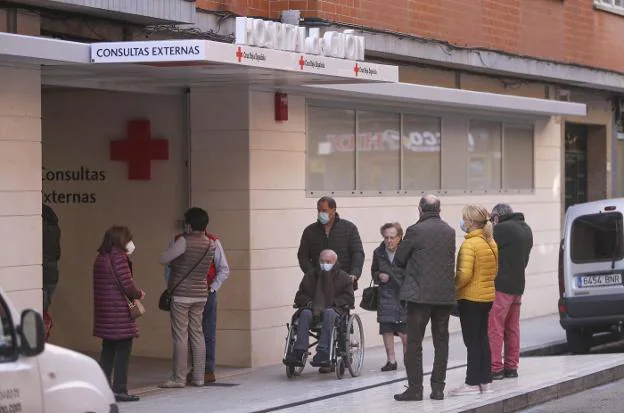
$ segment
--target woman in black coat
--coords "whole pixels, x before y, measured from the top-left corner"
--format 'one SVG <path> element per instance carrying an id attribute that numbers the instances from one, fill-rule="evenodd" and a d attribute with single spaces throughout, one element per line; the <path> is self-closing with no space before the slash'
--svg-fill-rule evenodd
<path id="1" fill-rule="evenodd" d="M 394 336 L 400 336 L 404 352 L 407 345 L 406 322 L 406 311 L 399 299 L 400 284 L 394 274 L 392 263 L 396 251 L 402 239 L 403 231 L 400 223 L 386 223 L 381 227 L 380 231 L 384 240 L 374 252 L 371 269 L 373 281 L 379 285 L 379 300 L 377 318 L 387 355 L 387 362 L 380 370 L 389 371 L 397 370 L 397 365 L 394 346 Z"/>

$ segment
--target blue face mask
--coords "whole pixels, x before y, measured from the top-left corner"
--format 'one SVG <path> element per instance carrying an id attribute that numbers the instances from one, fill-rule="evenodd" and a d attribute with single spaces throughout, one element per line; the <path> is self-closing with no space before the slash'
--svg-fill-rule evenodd
<path id="1" fill-rule="evenodd" d="M 329 213 L 325 212 L 319 212 L 318 215 L 318 221 L 322 224 L 324 225 L 330 222 L 330 220 Z"/>
<path id="2" fill-rule="evenodd" d="M 461 219 L 460 220 L 460 229 L 464 232 L 468 233 L 468 228 L 467 228 L 463 218 Z"/>
<path id="3" fill-rule="evenodd" d="M 335 264 L 328 263 L 320 263 L 321 270 L 328 272 L 329 270 L 330 272 L 334 265 Z"/>

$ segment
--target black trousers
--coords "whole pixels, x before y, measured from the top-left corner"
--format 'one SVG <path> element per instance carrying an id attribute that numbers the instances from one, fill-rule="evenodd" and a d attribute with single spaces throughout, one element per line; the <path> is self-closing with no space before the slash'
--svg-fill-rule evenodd
<path id="1" fill-rule="evenodd" d="M 488 323 L 489 313 L 492 307 L 492 303 L 481 302 L 477 302 L 466 300 L 458 300 L 463 340 L 467 349 L 467 370 L 465 383 L 472 386 L 483 384 L 491 383 L 491 354 L 488 333 Z"/>
<path id="2" fill-rule="evenodd" d="M 127 383 L 128 371 L 133 338 L 121 340 L 102 340 L 102 348 L 100 362 L 102 368 L 109 383 L 111 383 L 111 376 L 112 380 L 111 387 L 114 393 L 127 393 Z"/>
<path id="3" fill-rule="evenodd" d="M 423 389 L 423 368 L 422 343 L 428 322 L 431 320 L 431 327 L 434 349 L 434 361 L 431 379 L 432 390 L 442 392 L 445 386 L 446 372 L 448 360 L 449 342 L 448 324 L 452 306 L 448 305 L 432 305 L 408 303 L 407 310 L 407 347 L 404 358 L 404 362 L 407 372 L 409 388 L 421 393 Z"/>

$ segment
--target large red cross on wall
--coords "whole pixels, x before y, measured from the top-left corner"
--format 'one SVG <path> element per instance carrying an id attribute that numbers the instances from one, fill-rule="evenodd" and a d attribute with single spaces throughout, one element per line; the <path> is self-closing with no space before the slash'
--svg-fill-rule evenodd
<path id="1" fill-rule="evenodd" d="M 127 139 L 110 141 L 110 158 L 114 161 L 126 161 L 128 164 L 128 180 L 151 180 L 151 161 L 156 160 L 169 160 L 169 153 L 168 140 L 164 139 L 151 139 L 150 121 L 146 119 L 136 119 L 128 122 L 127 129 Z"/>

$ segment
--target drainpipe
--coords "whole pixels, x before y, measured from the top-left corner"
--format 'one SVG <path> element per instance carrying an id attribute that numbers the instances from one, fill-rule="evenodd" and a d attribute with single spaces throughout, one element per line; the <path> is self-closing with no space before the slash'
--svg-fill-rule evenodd
<path id="1" fill-rule="evenodd" d="M 186 209 L 190 208 L 192 205 L 192 149 L 191 112 L 191 88 L 186 88 L 184 95 L 184 102 L 185 128 L 186 158 L 185 162 L 186 174 Z"/>
<path id="2" fill-rule="evenodd" d="M 5 11 L 7 11 L 6 16 L 6 25 L 7 31 L 8 33 L 17 34 L 18 26 L 18 12 L 16 8 L 9 8 Z"/>

